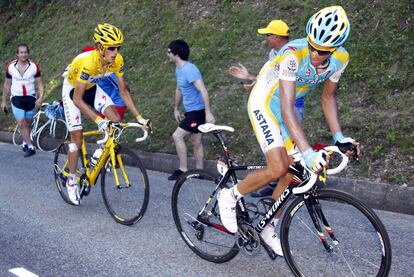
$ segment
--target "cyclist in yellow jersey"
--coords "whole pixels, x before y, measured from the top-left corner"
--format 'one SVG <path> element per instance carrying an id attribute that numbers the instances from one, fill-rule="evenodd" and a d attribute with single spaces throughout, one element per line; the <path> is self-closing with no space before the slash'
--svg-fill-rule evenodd
<path id="1" fill-rule="evenodd" d="M 257 82 L 251 93 L 248 106 L 250 118 L 258 141 L 266 157 L 266 168 L 251 172 L 246 178 L 230 189 L 224 189 L 219 192 L 218 197 L 220 216 L 224 226 L 231 232 L 235 233 L 238 229 L 236 217 L 236 203 L 239 198 L 264 186 L 271 181 L 279 178 L 279 182 L 271 197 L 276 200 L 280 197 L 292 179 L 292 175 L 288 173 L 289 164 L 292 162 L 288 155 L 297 151 L 301 152 L 307 167 L 315 172 L 320 170 L 327 164 L 327 155 L 325 151 L 314 151 L 310 146 L 303 130 L 294 112 L 295 99 L 310 93 L 319 84 L 324 82 L 324 88 L 322 94 L 322 108 L 335 143 L 345 153 L 349 156 L 355 151 L 359 155 L 359 143 L 352 139 L 343 136 L 339 122 L 335 95 L 338 81 L 348 62 L 349 56 L 345 49 L 341 46 L 348 38 L 350 26 L 345 12 L 341 6 L 333 6 L 320 10 L 309 19 L 306 30 L 307 38 L 291 41 L 280 50 L 275 58 L 264 65 L 257 78 Z M 275 233 L 275 227 L 279 214 L 259 233 L 263 241 L 272 248 L 276 254 L 283 255 L 279 239 Z"/>
<path id="2" fill-rule="evenodd" d="M 62 91 L 62 95 L 65 111 L 65 116 L 70 134 L 71 143 L 69 145 L 68 161 L 71 174 L 66 183 L 69 198 L 74 205 L 80 205 L 79 185 L 77 182 L 76 173 L 77 163 L 82 141 L 82 130 L 81 113 L 85 115 L 96 122 L 99 130 L 103 131 L 107 129 L 108 125 L 108 121 L 100 117 L 97 112 L 104 114 L 110 121 L 115 122 L 120 121 L 120 117 L 114 107 L 111 98 L 97 85 L 98 81 L 115 72 L 122 98 L 137 120 L 144 128 L 150 128 L 150 120 L 145 120 L 137 110 L 124 81 L 124 61 L 119 51 L 124 41 L 124 37 L 120 29 L 112 25 L 106 24 L 98 24 L 94 31 L 93 38 L 96 44 L 96 50 L 83 53 L 74 58 L 65 75 Z"/>

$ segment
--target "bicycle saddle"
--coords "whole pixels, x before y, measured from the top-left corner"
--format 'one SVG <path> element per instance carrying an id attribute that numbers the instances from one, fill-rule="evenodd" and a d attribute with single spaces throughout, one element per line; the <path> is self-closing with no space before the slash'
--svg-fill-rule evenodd
<path id="1" fill-rule="evenodd" d="M 210 123 L 206 123 L 198 126 L 198 130 L 202 132 L 203 133 L 208 133 L 214 131 L 219 131 L 226 130 L 224 131 L 234 132 L 234 128 L 233 128 L 229 126 L 223 126 L 217 125 Z"/>

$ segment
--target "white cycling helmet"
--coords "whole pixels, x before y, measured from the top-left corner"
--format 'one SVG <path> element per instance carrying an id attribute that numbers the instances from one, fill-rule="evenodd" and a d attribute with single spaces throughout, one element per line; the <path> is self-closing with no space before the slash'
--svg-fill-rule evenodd
<path id="1" fill-rule="evenodd" d="M 332 6 L 323 9 L 313 15 L 309 20 L 306 27 L 306 32 L 310 41 L 320 46 L 333 48 L 342 45 L 346 40 L 349 34 L 350 30 L 350 24 L 344 9 L 340 6 Z"/>

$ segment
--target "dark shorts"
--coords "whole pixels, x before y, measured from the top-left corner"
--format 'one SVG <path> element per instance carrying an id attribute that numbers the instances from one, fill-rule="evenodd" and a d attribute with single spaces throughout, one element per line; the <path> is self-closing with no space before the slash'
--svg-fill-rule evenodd
<path id="1" fill-rule="evenodd" d="M 199 133 L 198 126 L 203 124 L 206 122 L 205 119 L 205 110 L 203 109 L 204 110 L 193 111 L 185 113 L 185 118 L 180 122 L 179 127 L 187 131 L 194 133 Z"/>
<path id="2" fill-rule="evenodd" d="M 36 97 L 32 96 L 13 96 L 11 99 L 11 101 L 12 105 L 19 109 L 21 109 L 25 111 L 30 111 L 34 109 L 35 107 Z"/>

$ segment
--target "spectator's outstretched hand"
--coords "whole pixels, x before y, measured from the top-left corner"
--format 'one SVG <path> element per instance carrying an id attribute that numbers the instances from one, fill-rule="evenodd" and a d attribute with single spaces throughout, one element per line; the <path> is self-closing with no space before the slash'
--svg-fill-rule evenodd
<path id="1" fill-rule="evenodd" d="M 250 75 L 248 71 L 245 66 L 244 66 L 240 63 L 239 62 L 239 66 L 231 66 L 228 71 L 231 76 L 232 74 L 232 76 L 242 80 L 249 80 L 249 75 Z"/>

